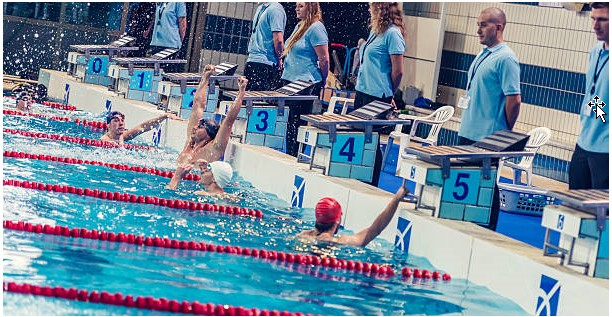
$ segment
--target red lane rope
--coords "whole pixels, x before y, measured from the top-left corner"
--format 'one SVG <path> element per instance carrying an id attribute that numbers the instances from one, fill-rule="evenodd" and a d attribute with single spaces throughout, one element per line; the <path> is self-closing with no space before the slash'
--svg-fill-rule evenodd
<path id="1" fill-rule="evenodd" d="M 303 313 L 252 308 L 248 308 L 208 303 L 204 304 L 197 301 L 190 302 L 186 301 L 169 300 L 165 298 L 158 298 L 128 295 L 124 295 L 118 292 L 114 294 L 104 291 L 90 291 L 82 289 L 70 288 L 32 285 L 27 283 L 20 284 L 13 282 L 3 282 L 3 291 L 7 292 L 59 298 L 70 300 L 136 308 L 187 314 L 217 316 L 304 316 Z"/>
<path id="2" fill-rule="evenodd" d="M 54 102 L 47 101 L 43 101 L 39 104 L 46 106 L 57 109 L 65 110 L 74 111 L 77 109 L 76 106 L 58 103 Z"/>
<path id="3" fill-rule="evenodd" d="M 223 206 L 214 204 L 202 203 L 184 200 L 159 198 L 154 196 L 138 196 L 133 194 L 114 192 L 108 192 L 95 189 L 83 188 L 54 184 L 46 184 L 34 182 L 14 180 L 8 180 L 4 179 L 3 185 L 8 186 L 23 187 L 21 188 L 40 190 L 63 193 L 75 194 L 81 196 L 87 196 L 95 198 L 131 203 L 148 204 L 177 209 L 190 210 L 196 210 L 213 211 L 221 213 L 250 216 L 258 218 L 263 218 L 263 214 L 262 210 L 248 209 L 244 207 L 230 206 Z"/>
<path id="4" fill-rule="evenodd" d="M 69 164 L 84 164 L 102 166 L 120 170 L 125 170 L 155 175 L 168 178 L 172 178 L 175 172 L 162 170 L 137 166 L 131 166 L 124 164 L 117 164 L 71 158 L 61 157 L 40 154 L 33 154 L 22 152 L 8 151 L 4 151 L 2 156 L 18 159 L 32 159 L 48 161 L 61 162 Z M 200 181 L 200 176 L 196 174 L 189 174 L 182 179 L 187 180 Z"/>
<path id="5" fill-rule="evenodd" d="M 47 115 L 38 113 L 29 113 L 13 110 L 4 109 L 3 112 L 4 115 L 21 116 L 27 116 L 34 117 L 43 118 L 55 121 L 68 122 L 73 122 L 77 124 L 99 129 L 104 129 L 104 130 L 108 129 L 108 124 L 104 122 L 98 121 L 94 121 L 82 120 L 78 118 L 74 119 L 68 118 L 69 117 L 51 116 Z"/>
<path id="6" fill-rule="evenodd" d="M 11 129 L 4 129 L 3 132 L 18 135 L 42 139 L 46 139 L 57 140 L 99 147 L 108 148 L 115 148 L 122 147 L 128 149 L 133 149 L 150 150 L 155 148 L 147 146 L 128 144 L 119 145 L 113 142 L 107 142 L 99 140 L 89 139 L 77 137 L 65 136 L 67 135 L 50 134 L 38 132 L 33 132 Z"/>
<path id="7" fill-rule="evenodd" d="M 244 248 L 237 246 L 225 246 L 180 240 L 172 240 L 168 238 L 137 236 L 121 232 L 117 233 L 77 228 L 36 224 L 21 221 L 15 222 L 6 219 L 2 224 L 5 229 L 43 234 L 95 240 L 102 240 L 114 242 L 177 249 L 183 249 L 207 252 L 224 253 L 266 259 L 272 261 L 292 263 L 302 265 L 326 267 L 355 272 L 378 278 L 388 278 L 395 275 L 393 268 L 388 265 L 363 262 L 310 255 L 296 254 L 266 250 Z M 402 268 L 402 276 L 437 280 L 441 278 L 445 280 L 450 280 L 450 275 L 446 273 L 440 276 L 440 272 L 407 268 Z M 411 275 L 405 275 L 409 271 Z"/>

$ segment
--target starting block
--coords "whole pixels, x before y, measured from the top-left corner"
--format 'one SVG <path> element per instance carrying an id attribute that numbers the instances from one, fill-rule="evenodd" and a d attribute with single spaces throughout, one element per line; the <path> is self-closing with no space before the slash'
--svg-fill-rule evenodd
<path id="1" fill-rule="evenodd" d="M 565 192 L 549 191 L 547 194 L 562 201 L 562 205 L 549 205 L 545 207 L 542 219 L 542 226 L 546 228 L 544 244 L 544 256 L 560 257 L 560 265 L 583 268 L 585 275 L 609 279 L 609 190 L 570 190 Z M 560 233 L 560 239 L 558 245 L 550 243 L 550 229 Z M 555 250 L 551 253 L 549 249 Z"/>
<path id="2" fill-rule="evenodd" d="M 110 89 L 120 94 L 124 94 L 127 99 L 147 101 L 154 104 L 158 104 L 158 86 L 162 79 L 162 74 L 161 64 L 176 63 L 186 63 L 186 60 L 170 60 L 164 59 L 179 51 L 175 49 L 166 49 L 148 58 L 141 57 L 131 58 L 116 58 L 113 60 L 115 64 L 110 66 L 108 71 L 111 78 L 111 82 Z"/>
<path id="3" fill-rule="evenodd" d="M 265 146 L 284 151 L 286 143 L 286 134 L 288 122 L 288 114 L 290 105 L 286 105 L 285 102 L 290 101 L 316 100 L 318 96 L 300 95 L 299 94 L 313 85 L 314 83 L 299 81 L 295 81 L 274 91 L 246 91 L 243 100 L 246 104 L 241 110 L 232 130 L 233 137 L 239 139 L 241 143 Z M 226 114 L 232 102 L 230 101 L 220 103 L 219 113 Z M 235 100 L 240 92 L 234 91 L 224 91 L 223 95 Z"/>
<path id="4" fill-rule="evenodd" d="M 301 115 L 302 119 L 312 124 L 312 126 L 299 126 L 297 139 L 299 144 L 298 153 L 298 162 L 303 162 L 302 158 L 307 158 L 310 163 L 310 168 L 322 168 L 325 175 L 347 178 L 351 178 L 370 182 L 373 177 L 376 153 L 379 143 L 379 134 L 373 131 L 373 125 L 384 125 L 407 124 L 410 120 L 393 120 L 381 119 L 394 108 L 391 104 L 375 101 L 345 115 L 341 115 L 328 113 L 319 115 Z M 304 145 L 311 145 L 311 155 L 304 154 Z"/>
<path id="5" fill-rule="evenodd" d="M 71 45 L 70 48 L 75 51 L 69 52 L 67 60 L 69 65 L 68 74 L 80 79 L 86 83 L 97 84 L 106 86 L 110 85 L 111 80 L 108 74 L 108 69 L 114 54 L 123 51 L 138 50 L 138 47 L 125 47 L 136 39 L 128 36 L 124 36 L 108 45 Z M 106 54 L 98 54 L 102 52 L 106 52 Z M 99 53 L 95 55 L 91 54 Z"/>
<path id="6" fill-rule="evenodd" d="M 521 151 L 530 136 L 505 130 L 496 133 L 470 146 L 425 146 L 405 148 L 405 153 L 401 153 L 402 158 L 398 176 L 416 183 L 414 195 L 410 195 L 416 200 L 416 210 L 430 210 L 433 216 L 442 218 L 473 222 L 482 225 L 489 225 L 496 179 L 497 170 L 494 166 L 499 158 L 506 158 L 528 156 L 534 156 L 533 152 Z"/>

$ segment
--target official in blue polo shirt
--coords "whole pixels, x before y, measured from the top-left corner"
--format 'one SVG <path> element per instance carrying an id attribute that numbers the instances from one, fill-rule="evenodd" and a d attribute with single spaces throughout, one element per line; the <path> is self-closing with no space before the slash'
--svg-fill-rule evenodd
<path id="1" fill-rule="evenodd" d="M 609 3 L 605 2 L 591 3 L 591 19 L 598 42 L 590 53 L 586 77 L 585 96 L 581 105 L 580 119 L 582 127 L 569 168 L 569 189 L 609 189 L 609 129 L 608 116 L 606 112 L 609 107 L 609 30 L 608 26 L 609 8 Z"/>
<path id="2" fill-rule="evenodd" d="M 512 129 L 518 117 L 521 102 L 520 87 L 520 68 L 519 63 L 514 53 L 503 40 L 503 33 L 506 23 L 505 13 L 497 8 L 489 8 L 482 11 L 477 21 L 480 43 L 487 46 L 477 56 L 468 70 L 468 82 L 465 95 L 461 96 L 457 107 L 464 109 L 459 132 L 460 144 L 465 145 L 474 143 L 500 130 Z"/>
<path id="3" fill-rule="evenodd" d="M 403 73 L 403 56 L 405 49 L 405 27 L 403 23 L 403 11 L 399 2 L 371 2 L 370 7 L 370 33 L 366 42 L 361 45 L 359 52 L 359 71 L 355 88 L 356 92 L 354 103 L 354 109 L 359 108 L 373 101 L 381 101 L 392 104 L 393 95 L 400 83 Z M 378 186 L 382 161 L 382 152 L 379 146 L 376 152 L 375 161 L 371 185 Z"/>
<path id="4" fill-rule="evenodd" d="M 470 145 L 500 130 L 512 129 L 519 115 L 521 99 L 520 90 L 520 70 L 519 63 L 514 53 L 503 40 L 503 33 L 506 23 L 505 13 L 500 8 L 487 8 L 481 12 L 477 20 L 479 41 L 486 47 L 473 61 L 468 71 L 468 83 L 465 95 L 461 96 L 457 107 L 464 109 L 459 132 L 459 144 L 464 145 Z M 495 185 L 488 228 L 496 231 L 500 204 L 498 186 Z"/>
<path id="5" fill-rule="evenodd" d="M 289 38 L 283 54 L 285 58 L 284 69 L 281 77 L 283 85 L 299 80 L 316 83 L 307 91 L 301 93 L 305 95 L 319 95 L 321 88 L 325 85 L 329 70 L 328 34 L 322 22 L 322 13 L 318 2 L 296 2 L 296 16 L 300 21 Z M 296 139 L 299 126 L 305 125 L 307 123 L 300 119 L 300 115 L 312 113 L 313 101 L 298 101 L 288 104 L 290 108 L 289 113 L 286 140 L 286 153 L 296 157 L 299 145 Z"/>
<path id="6" fill-rule="evenodd" d="M 276 2 L 268 2 L 259 6 L 256 11 L 251 29 L 252 33 L 249 41 L 247 62 L 245 66 L 244 74 L 249 81 L 247 90 L 262 91 L 272 90 L 277 88 L 280 72 L 283 66 L 281 56 L 284 49 L 284 41 L 283 36 L 286 23 L 286 14 L 282 5 Z"/>
<path id="7" fill-rule="evenodd" d="M 144 34 L 147 38 L 152 27 L 152 37 L 150 45 L 158 50 L 158 51 L 165 48 L 171 48 L 180 49 L 186 33 L 187 24 L 186 19 L 186 7 L 185 2 L 158 2 L 156 6 L 155 17 L 154 23 L 150 26 L 148 31 Z"/>

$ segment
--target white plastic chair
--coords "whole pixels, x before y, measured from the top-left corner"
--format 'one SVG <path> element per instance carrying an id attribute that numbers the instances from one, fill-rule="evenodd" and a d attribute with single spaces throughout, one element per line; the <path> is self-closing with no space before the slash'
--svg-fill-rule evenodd
<path id="1" fill-rule="evenodd" d="M 341 102 L 343 105 L 340 115 L 345 115 L 347 111 L 348 106 L 354 104 L 354 99 L 347 98 L 334 96 L 330 98 L 330 99 L 327 110 L 324 114 L 333 114 L 335 109 L 336 103 Z"/>
<path id="2" fill-rule="evenodd" d="M 444 106 L 439 108 L 426 117 L 418 117 L 401 114 L 399 115 L 399 119 L 413 120 L 410 134 L 401 133 L 403 125 L 396 125 L 395 130 L 390 133 L 383 156 L 382 164 L 385 165 L 390 148 L 393 144 L 395 138 L 400 138 L 400 145 L 398 155 L 396 171 L 399 168 L 401 160 L 401 155 L 406 147 L 408 147 L 411 140 L 432 145 L 437 145 L 438 135 L 444 123 L 452 118 L 454 114 L 454 107 L 450 106 Z M 421 138 L 416 136 L 418 125 L 422 123 L 430 124 L 431 128 L 429 133 L 426 138 Z"/>
<path id="3" fill-rule="evenodd" d="M 528 186 L 531 186 L 532 180 L 532 172 L 534 156 L 523 156 L 519 163 L 514 163 L 508 160 L 501 160 L 498 168 L 497 179 L 497 183 L 499 184 L 500 175 L 503 167 L 506 166 L 512 168 L 514 177 L 513 184 L 521 184 L 522 172 L 526 172 L 526 181 Z M 537 153 L 538 149 L 549 141 L 551 134 L 551 130 L 546 127 L 536 127 L 527 133 L 530 137 L 525 147 L 525 151 Z"/>

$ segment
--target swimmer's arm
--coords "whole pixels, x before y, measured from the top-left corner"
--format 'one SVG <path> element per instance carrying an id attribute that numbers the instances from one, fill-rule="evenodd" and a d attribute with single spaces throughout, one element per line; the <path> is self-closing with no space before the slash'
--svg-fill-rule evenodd
<path id="1" fill-rule="evenodd" d="M 234 103 L 229 110 L 225 118 L 222 122 L 219 129 L 218 133 L 214 140 L 214 146 L 221 151 L 225 151 L 228 142 L 231 134 L 231 130 L 234 123 L 238 115 L 242 105 L 243 99 L 248 81 L 245 77 L 241 77 L 238 79 L 239 93 Z"/>
<path id="2" fill-rule="evenodd" d="M 164 114 L 146 121 L 127 131 L 122 134 L 124 141 L 128 141 L 143 133 L 148 131 L 159 125 L 163 121 L 169 118 L 177 120 L 181 120 L 176 115 L 169 113 L 164 113 Z"/>
<path id="3" fill-rule="evenodd" d="M 183 151 L 177 159 L 178 164 L 172 178 L 169 183 L 166 187 L 167 189 L 176 190 L 177 187 L 180 181 L 191 171 L 191 167 L 192 165 L 190 163 L 186 164 L 181 164 L 181 162 L 185 162 L 186 156 Z"/>
<path id="4" fill-rule="evenodd" d="M 202 190 L 198 190 L 200 191 L 193 192 L 198 195 L 210 196 L 210 193 L 207 192 Z"/>
<path id="5" fill-rule="evenodd" d="M 393 217 L 401 200 L 409 191 L 402 185 L 398 190 L 393 198 L 381 213 L 374 221 L 371 226 L 354 235 L 348 236 L 341 236 L 336 239 L 337 244 L 338 243 L 362 247 L 365 246 L 380 234 L 387 226 Z"/>
<path id="6" fill-rule="evenodd" d="M 203 112 L 206 104 L 207 98 L 209 80 L 214 71 L 214 65 L 207 64 L 206 65 L 199 84 L 194 95 L 193 104 L 192 110 L 187 129 L 187 134 L 188 138 L 187 142 L 189 142 L 189 137 L 193 129 L 199 122 L 203 115 Z"/>

